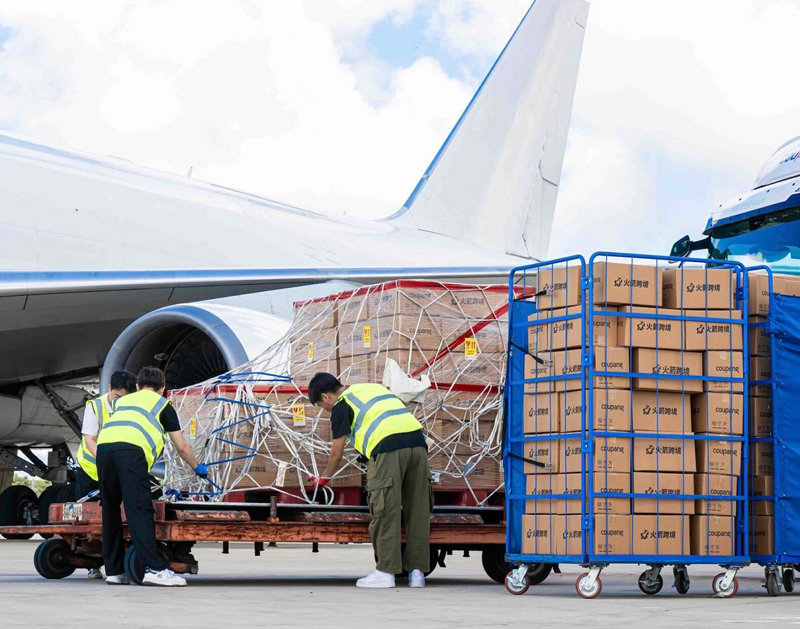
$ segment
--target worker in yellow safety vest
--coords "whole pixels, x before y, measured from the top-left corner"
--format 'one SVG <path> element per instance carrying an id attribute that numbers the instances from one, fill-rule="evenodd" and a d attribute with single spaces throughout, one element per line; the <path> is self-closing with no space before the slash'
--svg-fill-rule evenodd
<path id="1" fill-rule="evenodd" d="M 79 466 L 76 472 L 75 493 L 75 500 L 79 500 L 95 490 L 99 489 L 96 461 L 97 434 L 113 410 L 114 403 L 119 398 L 135 391 L 136 379 L 134 375 L 126 371 L 116 371 L 111 376 L 108 392 L 86 402 L 82 424 L 82 439 L 75 458 Z M 99 568 L 91 568 L 88 572 L 88 579 L 103 579 L 103 574 Z"/>
<path id="2" fill-rule="evenodd" d="M 187 581 L 171 571 L 157 544 L 149 472 L 164 448 L 165 434 L 169 436 L 179 456 L 201 477 L 206 478 L 208 473 L 206 466 L 199 463 L 182 434 L 179 418 L 174 408 L 164 396 L 165 380 L 162 370 L 152 367 L 144 367 L 137 376 L 136 391 L 118 400 L 113 412 L 103 425 L 97 440 L 97 460 L 102 508 L 102 534 L 103 556 L 106 567 L 106 582 L 110 584 L 128 584 L 123 565 L 124 550 L 120 504 L 124 502 L 127 524 L 138 561 L 145 566 L 144 585 L 185 586 Z"/>
<path id="3" fill-rule="evenodd" d="M 421 425 L 399 398 L 382 385 L 368 383 L 345 386 L 331 373 L 317 373 L 309 382 L 308 393 L 309 401 L 331 413 L 332 446 L 326 469 L 321 476 L 310 478 L 315 490 L 326 484 L 340 466 L 348 436 L 355 449 L 368 460 L 366 486 L 371 517 L 369 529 L 376 557 L 376 570 L 356 582 L 357 587 L 384 588 L 395 587 L 395 575 L 405 570 L 409 573 L 409 587 L 425 587 L 424 574 L 429 571 L 430 554 L 429 549 L 430 516 L 433 504 L 427 446 Z M 407 539 L 405 550 L 401 552 L 401 523 L 405 529 Z"/>

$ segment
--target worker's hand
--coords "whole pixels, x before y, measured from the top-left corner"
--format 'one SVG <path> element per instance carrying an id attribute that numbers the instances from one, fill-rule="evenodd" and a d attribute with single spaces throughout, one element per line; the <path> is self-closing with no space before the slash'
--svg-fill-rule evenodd
<path id="1" fill-rule="evenodd" d="M 313 489 L 318 489 L 318 488 L 326 485 L 330 482 L 330 478 L 310 476 L 309 480 L 312 484 Z"/>
<path id="2" fill-rule="evenodd" d="M 197 467 L 193 471 L 200 477 L 204 479 L 208 479 L 208 470 L 207 466 L 203 463 L 199 463 Z"/>

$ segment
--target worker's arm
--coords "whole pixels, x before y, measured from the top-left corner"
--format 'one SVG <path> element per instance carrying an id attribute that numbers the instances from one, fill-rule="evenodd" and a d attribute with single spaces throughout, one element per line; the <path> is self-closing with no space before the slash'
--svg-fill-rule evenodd
<path id="1" fill-rule="evenodd" d="M 321 478 L 330 478 L 339 468 L 344 454 L 344 450 L 347 437 L 345 436 L 332 440 L 331 450 L 326 468 Z"/>
<path id="2" fill-rule="evenodd" d="M 194 471 L 198 466 L 198 462 L 188 443 L 183 436 L 182 432 L 178 431 L 168 432 L 168 434 L 175 448 L 182 460 L 188 464 Z"/>
<path id="3" fill-rule="evenodd" d="M 96 457 L 97 445 L 97 434 L 85 434 L 84 432 L 83 436 L 86 446 L 92 456 Z"/>

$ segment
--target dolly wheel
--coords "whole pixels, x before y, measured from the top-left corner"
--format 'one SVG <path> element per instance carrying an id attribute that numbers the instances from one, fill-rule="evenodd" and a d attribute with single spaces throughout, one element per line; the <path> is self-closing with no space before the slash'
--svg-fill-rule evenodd
<path id="1" fill-rule="evenodd" d="M 794 589 L 795 572 L 792 568 L 788 568 L 783 571 L 782 576 L 782 581 L 785 592 L 792 592 Z"/>
<path id="2" fill-rule="evenodd" d="M 714 592 L 722 597 L 727 598 L 734 596 L 738 590 L 738 580 L 735 576 L 726 590 L 721 590 L 720 585 L 726 573 L 723 572 L 716 575 L 712 581 L 712 589 Z"/>
<path id="3" fill-rule="evenodd" d="M 511 570 L 506 576 L 504 583 L 506 590 L 510 593 L 516 595 L 522 595 L 530 588 L 530 582 L 526 574 L 522 581 L 518 581 L 516 578 L 515 571 Z"/>
<path id="4" fill-rule="evenodd" d="M 682 595 L 688 593 L 690 586 L 690 582 L 687 571 L 685 569 L 681 570 L 674 570 L 674 582 L 675 588 L 678 593 Z"/>
<path id="5" fill-rule="evenodd" d="M 778 578 L 777 570 L 768 570 L 766 574 L 766 581 L 765 585 L 768 595 L 773 597 L 780 595 L 780 586 Z"/>
<path id="6" fill-rule="evenodd" d="M 577 592 L 582 598 L 589 599 L 595 598 L 602 592 L 602 583 L 599 575 L 592 586 L 588 586 L 589 576 L 588 572 L 578 576 L 575 583 L 575 588 Z"/>
<path id="7" fill-rule="evenodd" d="M 43 577 L 47 579 L 60 579 L 70 576 L 75 571 L 75 567 L 69 564 L 72 553 L 69 545 L 63 539 L 57 538 L 52 538 L 44 541 L 37 548 L 34 554 L 34 565 L 37 572 Z"/>
<path id="8" fill-rule="evenodd" d="M 647 595 L 654 595 L 661 591 L 663 584 L 663 579 L 661 575 L 657 575 L 656 580 L 648 580 L 648 571 L 645 571 L 639 576 L 638 583 L 640 590 Z"/>
<path id="9" fill-rule="evenodd" d="M 133 544 L 127 550 L 124 557 L 124 569 L 130 581 L 138 585 L 142 585 L 145 572 L 145 566 L 138 559 Z"/>

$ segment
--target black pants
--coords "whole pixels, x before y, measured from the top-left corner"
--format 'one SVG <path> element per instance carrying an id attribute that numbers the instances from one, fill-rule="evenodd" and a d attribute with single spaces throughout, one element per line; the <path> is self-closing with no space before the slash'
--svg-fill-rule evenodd
<path id="1" fill-rule="evenodd" d="M 169 567 L 159 550 L 155 535 L 154 515 L 147 464 L 144 454 L 139 448 L 131 449 L 106 451 L 100 446 L 97 454 L 102 510 L 102 536 L 104 561 L 107 575 L 118 575 L 123 573 L 124 548 L 120 504 L 124 503 L 127 523 L 138 560 L 151 570 L 158 571 Z"/>
<path id="2" fill-rule="evenodd" d="M 82 468 L 78 467 L 76 475 L 75 492 L 75 501 L 79 500 L 84 497 L 90 492 L 99 488 L 99 482 L 92 479 Z"/>

